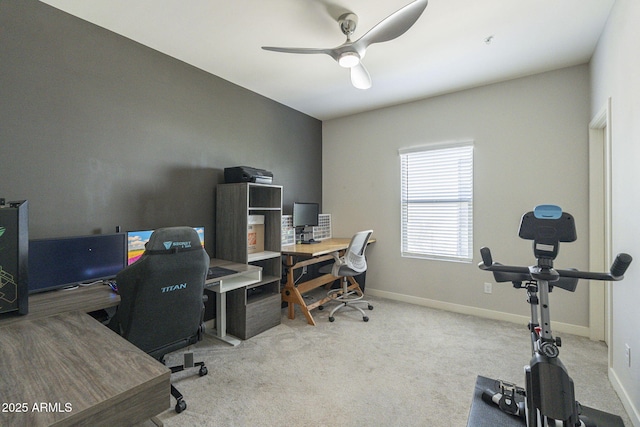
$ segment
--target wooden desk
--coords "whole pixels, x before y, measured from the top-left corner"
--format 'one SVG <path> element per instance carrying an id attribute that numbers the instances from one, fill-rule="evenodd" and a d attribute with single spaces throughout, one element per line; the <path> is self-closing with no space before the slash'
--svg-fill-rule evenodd
<path id="1" fill-rule="evenodd" d="M 236 271 L 237 273 L 207 280 L 204 287 L 217 293 L 216 304 L 216 328 L 214 337 L 234 346 L 239 344 L 241 340 L 226 333 L 226 292 L 254 284 L 261 281 L 262 273 L 262 268 L 254 265 L 236 263 L 212 258 L 210 267 L 221 267 Z"/>
<path id="2" fill-rule="evenodd" d="M 332 252 L 338 252 L 341 256 L 349 245 L 351 238 L 330 238 L 315 244 L 298 244 L 282 246 L 281 251 L 285 259 L 288 270 L 286 284 L 282 290 L 282 300 L 288 303 L 288 319 L 295 319 L 295 304 L 299 305 L 309 324 L 315 326 L 315 322 L 310 311 L 332 300 L 331 298 L 327 297 L 308 305 L 303 299 L 302 294 L 316 288 L 332 282 L 339 279 L 331 274 L 326 274 L 305 282 L 296 284 L 294 278 L 294 270 L 307 266 L 333 259 Z M 349 278 L 351 284 L 348 289 L 359 289 L 359 285 L 353 278 Z M 304 258 L 296 262 L 295 257 Z M 370 239 L 369 244 L 373 243 L 376 239 Z"/>
<path id="3" fill-rule="evenodd" d="M 9 315 L 0 317 L 0 404 L 19 404 L 27 412 L 3 411 L 16 408 L 0 408 L 0 425 L 124 425 L 149 419 L 170 407 L 170 370 L 85 313 L 119 305 L 120 297 L 104 284 L 68 290 L 50 291 L 29 296 L 29 314 L 22 316 Z M 35 412 L 41 403 L 53 405 L 45 411 Z M 70 405 L 70 411 L 66 412 L 66 404 Z"/>
<path id="4" fill-rule="evenodd" d="M 68 290 L 59 290 L 29 295 L 29 313 L 23 316 L 11 315 L 0 315 L 0 406 L 0 426 L 11 425 L 46 426 L 87 425 L 96 426 L 130 425 L 150 419 L 170 407 L 170 370 L 162 364 L 85 313 L 119 305 L 120 297 L 104 284 Z M 261 268 L 212 259 L 211 265 L 237 270 L 236 274 L 208 280 L 205 286 L 220 295 L 218 313 L 225 313 L 224 295 L 226 291 L 260 281 Z M 225 340 L 225 325 L 223 320 L 218 325 L 216 336 Z"/>
<path id="5" fill-rule="evenodd" d="M 0 405 L 0 425 L 49 426 L 89 425 L 94 426 L 128 425 L 151 418 L 170 407 L 170 370 L 104 326 L 87 314 L 76 311 L 45 317 L 25 315 L 21 321 L 4 324 L 0 327 Z"/>
<path id="6" fill-rule="evenodd" d="M 75 311 L 81 311 L 86 313 L 106 308 L 117 306 L 120 302 L 120 296 L 113 292 L 109 286 L 105 285 L 94 285 L 86 287 L 80 287 L 68 290 L 58 290 L 34 294 L 29 296 L 29 314 L 21 316 L 12 314 L 0 317 L 0 327 L 13 323 L 42 318 L 58 314 Z"/>

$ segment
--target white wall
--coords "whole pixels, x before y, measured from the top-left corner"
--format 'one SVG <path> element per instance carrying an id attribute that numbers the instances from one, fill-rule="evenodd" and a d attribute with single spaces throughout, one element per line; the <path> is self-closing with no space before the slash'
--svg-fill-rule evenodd
<path id="1" fill-rule="evenodd" d="M 591 115 L 594 116 L 611 98 L 611 127 L 613 187 L 612 202 L 613 232 L 613 252 L 629 252 L 635 259 L 624 280 L 613 285 L 613 332 L 610 344 L 612 359 L 611 379 L 623 401 L 636 427 L 640 426 L 640 312 L 638 308 L 640 303 L 640 125 L 640 5 L 637 0 L 617 0 L 612 11 L 591 63 L 592 87 Z M 629 344 L 631 348 L 631 368 L 627 363 L 623 344 Z"/>
<path id="2" fill-rule="evenodd" d="M 559 204 L 577 219 L 578 242 L 561 246 L 557 267 L 588 268 L 588 163 L 589 73 L 587 64 L 329 121 L 323 122 L 323 211 L 332 214 L 333 236 L 349 236 L 359 229 L 373 228 L 377 243 L 368 250 L 369 268 L 366 284 L 366 292 L 421 304 L 490 317 L 526 322 L 529 311 L 524 292 L 513 290 L 510 284 L 493 284 L 493 294 L 483 294 L 483 283 L 493 281 L 491 275 L 478 269 L 480 246 L 490 246 L 495 260 L 508 264 L 529 265 L 535 263 L 530 242 L 517 238 L 520 216 L 542 202 Z M 469 264 L 402 258 L 400 254 L 400 202 L 399 148 L 437 142 L 474 139 L 474 262 Z M 574 294 L 559 289 L 552 294 L 552 317 L 566 330 L 588 336 L 588 286 L 581 286 Z"/>

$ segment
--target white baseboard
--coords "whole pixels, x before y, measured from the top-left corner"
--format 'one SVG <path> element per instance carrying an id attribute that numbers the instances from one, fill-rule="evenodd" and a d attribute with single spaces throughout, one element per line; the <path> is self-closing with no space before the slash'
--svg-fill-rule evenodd
<path id="1" fill-rule="evenodd" d="M 469 315 L 496 320 L 506 321 L 523 325 L 527 325 L 530 321 L 529 317 L 474 307 L 423 298 L 373 289 L 367 286 L 366 293 L 370 295 L 413 304 Z M 552 321 L 552 327 L 554 331 L 587 337 L 590 337 L 590 332 L 588 327 Z"/>
<path id="2" fill-rule="evenodd" d="M 609 368 L 608 375 L 610 381 L 613 387 L 621 401 L 624 407 L 632 422 L 634 427 L 640 427 L 640 411 L 635 406 L 629 397 L 624 387 L 621 383 L 615 371 L 611 368 Z"/>

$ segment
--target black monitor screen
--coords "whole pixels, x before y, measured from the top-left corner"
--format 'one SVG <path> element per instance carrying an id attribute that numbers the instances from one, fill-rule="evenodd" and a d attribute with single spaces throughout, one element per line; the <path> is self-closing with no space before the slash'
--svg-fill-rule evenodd
<path id="1" fill-rule="evenodd" d="M 30 240 L 28 256 L 28 280 L 29 294 L 74 285 L 112 278 L 125 267 L 126 257 L 126 235 L 122 233 L 73 237 Z"/>
<path id="2" fill-rule="evenodd" d="M 293 207 L 293 226 L 296 227 L 317 226 L 319 223 L 319 203 L 304 203 L 294 202 Z"/>

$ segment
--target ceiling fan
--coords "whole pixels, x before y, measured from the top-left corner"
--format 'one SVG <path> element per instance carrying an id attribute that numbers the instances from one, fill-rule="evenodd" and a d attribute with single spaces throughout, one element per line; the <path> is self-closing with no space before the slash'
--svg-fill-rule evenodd
<path id="1" fill-rule="evenodd" d="M 375 43 L 380 43 L 392 40 L 403 34 L 414 25 L 427 6 L 429 0 L 416 0 L 403 7 L 384 19 L 356 41 L 352 42 L 351 37 L 356 28 L 358 17 L 352 13 L 346 13 L 337 18 L 341 31 L 348 37 L 342 45 L 330 49 L 314 48 L 291 48 L 263 46 L 262 49 L 270 51 L 303 54 L 327 54 L 339 63 L 342 67 L 350 69 L 351 79 L 353 86 L 359 89 L 367 89 L 371 87 L 371 77 L 361 61 L 364 57 L 368 46 Z"/>

